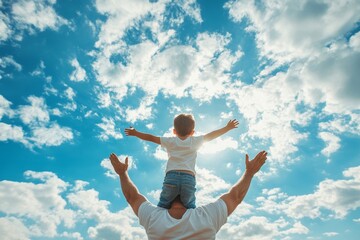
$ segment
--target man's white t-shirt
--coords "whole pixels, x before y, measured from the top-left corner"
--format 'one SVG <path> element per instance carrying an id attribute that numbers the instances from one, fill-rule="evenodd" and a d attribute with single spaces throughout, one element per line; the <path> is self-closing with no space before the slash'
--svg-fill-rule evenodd
<path id="1" fill-rule="evenodd" d="M 147 201 L 141 204 L 139 208 L 138 215 L 140 224 L 145 228 L 149 240 L 154 239 L 215 239 L 216 234 L 227 221 L 227 208 L 225 203 L 222 199 L 218 199 L 216 202 L 192 209 L 187 209 L 181 219 L 175 219 L 168 213 L 168 209 L 157 207 Z"/>
<path id="2" fill-rule="evenodd" d="M 197 150 L 200 148 L 204 141 L 204 136 L 191 136 L 183 140 L 177 137 L 160 137 L 161 146 L 165 148 L 168 154 L 168 159 L 166 168 L 166 172 L 173 170 L 185 170 L 192 171 L 195 175 L 195 165 L 197 154 Z"/>

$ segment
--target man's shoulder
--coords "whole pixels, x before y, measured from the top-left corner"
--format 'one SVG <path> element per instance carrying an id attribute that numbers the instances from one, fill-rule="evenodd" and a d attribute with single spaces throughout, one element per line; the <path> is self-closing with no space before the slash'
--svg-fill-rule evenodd
<path id="1" fill-rule="evenodd" d="M 217 208 L 223 208 L 224 206 L 226 207 L 225 201 L 220 198 L 216 200 L 216 201 L 205 204 L 196 208 L 195 209 L 195 210 L 199 210 L 199 211 L 210 208 L 210 209 Z"/>
<path id="2" fill-rule="evenodd" d="M 226 216 L 227 218 L 227 208 L 225 202 L 220 198 L 214 202 L 209 203 L 202 206 L 200 206 L 194 209 L 195 210 L 195 214 L 199 215 L 215 217 L 213 216 L 217 215 Z"/>
<path id="3" fill-rule="evenodd" d="M 221 199 L 219 199 L 214 202 L 196 208 L 194 214 L 199 218 L 201 218 L 201 221 L 212 226 L 213 226 L 216 231 L 217 232 L 221 227 L 223 225 L 227 222 L 227 216 L 228 218 L 227 212 L 227 208 L 225 202 Z"/>
<path id="4" fill-rule="evenodd" d="M 139 210 L 139 217 L 141 216 L 154 214 L 155 213 L 160 213 L 166 210 L 166 209 L 156 206 L 150 202 L 149 201 L 145 201 L 140 205 Z"/>

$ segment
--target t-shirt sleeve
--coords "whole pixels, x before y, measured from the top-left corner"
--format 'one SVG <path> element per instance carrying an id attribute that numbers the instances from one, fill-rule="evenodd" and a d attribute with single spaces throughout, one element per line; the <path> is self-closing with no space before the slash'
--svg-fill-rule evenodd
<path id="1" fill-rule="evenodd" d="M 141 225 L 146 229 L 148 228 L 151 216 L 151 214 L 156 208 L 154 205 L 147 201 L 144 201 L 140 206 L 138 212 L 138 216 L 140 225 Z"/>
<path id="2" fill-rule="evenodd" d="M 213 225 L 216 230 L 217 231 L 221 230 L 220 229 L 227 221 L 228 214 L 227 213 L 227 208 L 225 203 L 222 199 L 218 199 L 216 202 L 208 204 L 209 205 L 204 206 L 205 210 L 209 216 L 209 217 L 212 221 Z"/>
<path id="3" fill-rule="evenodd" d="M 169 148 L 170 144 L 170 142 L 171 142 L 169 137 L 160 137 L 161 148 L 162 147 L 166 149 Z"/>
<path id="4" fill-rule="evenodd" d="M 196 136 L 195 138 L 194 136 L 193 142 L 194 140 L 193 144 L 195 149 L 198 149 L 203 145 L 204 141 L 204 136 Z"/>

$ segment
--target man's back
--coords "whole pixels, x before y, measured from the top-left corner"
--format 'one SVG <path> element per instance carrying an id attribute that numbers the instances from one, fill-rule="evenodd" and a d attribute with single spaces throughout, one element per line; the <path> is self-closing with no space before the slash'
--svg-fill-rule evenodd
<path id="1" fill-rule="evenodd" d="M 172 218 L 167 209 L 157 207 L 146 201 L 139 208 L 138 216 L 140 223 L 145 229 L 149 239 L 215 239 L 216 234 L 224 223 L 225 224 L 228 217 L 226 203 L 220 199 L 217 201 L 195 209 L 187 209 L 181 219 Z"/>

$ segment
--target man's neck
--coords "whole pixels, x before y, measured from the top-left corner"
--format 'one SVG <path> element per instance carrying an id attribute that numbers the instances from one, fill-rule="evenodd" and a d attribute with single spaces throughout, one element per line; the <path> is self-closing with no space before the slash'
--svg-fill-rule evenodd
<path id="1" fill-rule="evenodd" d="M 181 219 L 187 210 L 185 207 L 181 206 L 177 207 L 171 207 L 168 211 L 171 217 L 175 218 L 176 219 Z"/>

